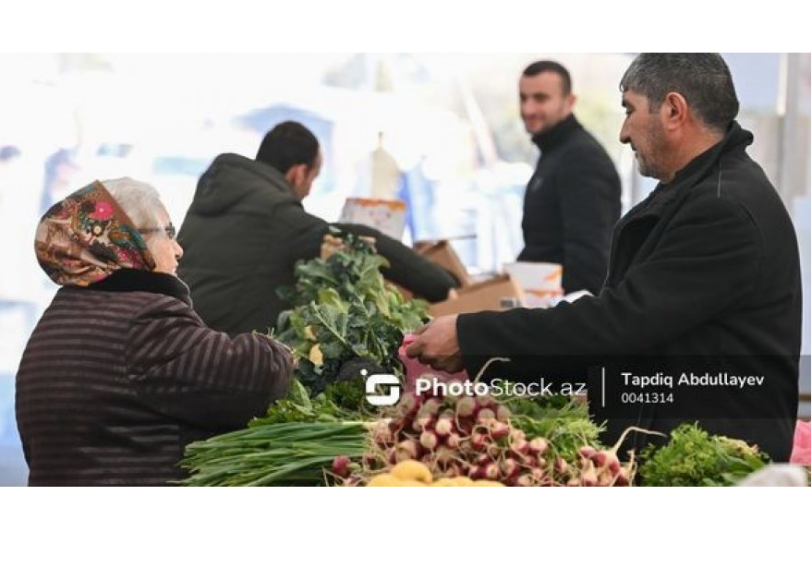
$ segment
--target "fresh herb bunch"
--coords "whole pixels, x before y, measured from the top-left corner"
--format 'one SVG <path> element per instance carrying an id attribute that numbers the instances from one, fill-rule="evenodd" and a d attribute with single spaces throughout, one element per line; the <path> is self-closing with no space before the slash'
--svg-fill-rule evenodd
<path id="1" fill-rule="evenodd" d="M 367 442 L 367 426 L 360 422 L 294 422 L 263 424 L 189 444 L 180 466 L 190 472 L 190 476 L 179 483 L 189 486 L 293 486 L 297 485 L 314 486 L 328 484 L 328 478 L 324 472 L 331 467 L 336 456 L 345 456 L 359 460 L 363 455 Z"/>
<path id="2" fill-rule="evenodd" d="M 669 444 L 661 447 L 649 446 L 642 452 L 639 472 L 642 486 L 726 486 L 733 485 L 751 473 L 765 466 L 768 458 L 754 446 L 748 446 L 744 441 L 709 434 L 694 424 L 683 424 L 671 432 Z"/>
<path id="3" fill-rule="evenodd" d="M 253 419 L 249 424 L 249 428 L 265 425 L 292 422 L 306 423 L 351 421 L 364 419 L 372 415 L 377 410 L 365 401 L 365 381 L 360 378 L 353 378 L 348 380 L 329 384 L 323 392 L 311 399 L 303 385 L 294 379 L 291 384 L 287 397 L 272 404 L 265 417 Z"/>
<path id="4" fill-rule="evenodd" d="M 586 404 L 562 395 L 533 398 L 520 397 L 509 399 L 503 401 L 513 414 L 510 422 L 531 437 L 541 437 L 549 440 L 563 458 L 568 460 L 575 459 L 580 448 L 587 446 L 598 449 L 604 447 L 598 438 L 605 428 L 594 423 L 590 418 Z"/>
<path id="5" fill-rule="evenodd" d="M 280 296 L 296 307 L 280 314 L 275 339 L 289 346 L 299 362 L 294 375 L 313 395 L 320 393 L 331 383 L 338 380 L 345 363 L 360 358 L 396 374 L 402 374 L 402 366 L 396 354 L 405 332 L 417 328 L 428 320 L 425 301 L 406 301 L 397 290 L 385 283 L 380 270 L 388 265 L 386 259 L 378 255 L 370 242 L 353 234 L 335 230 L 326 238 L 336 242 L 336 235 L 340 235 L 342 244 L 329 258 L 300 261 L 296 267 L 297 285 L 279 290 Z"/>

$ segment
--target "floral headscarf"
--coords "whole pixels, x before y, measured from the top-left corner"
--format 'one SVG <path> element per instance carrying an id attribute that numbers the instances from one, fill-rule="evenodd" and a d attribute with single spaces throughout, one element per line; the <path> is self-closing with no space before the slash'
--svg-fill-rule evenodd
<path id="1" fill-rule="evenodd" d="M 37 228 L 35 246 L 38 262 L 49 277 L 59 285 L 87 286 L 102 280 L 120 268 L 129 268 L 147 271 L 153 271 L 155 263 L 142 237 L 133 223 L 102 183 L 96 181 L 82 189 L 75 192 L 50 208 L 41 220 Z"/>

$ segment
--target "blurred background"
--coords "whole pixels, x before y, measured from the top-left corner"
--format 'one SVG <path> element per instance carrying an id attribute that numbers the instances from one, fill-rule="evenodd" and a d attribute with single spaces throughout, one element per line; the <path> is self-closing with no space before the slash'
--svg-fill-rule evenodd
<path id="1" fill-rule="evenodd" d="M 518 79 L 525 66 L 538 58 L 556 59 L 570 69 L 578 101 L 573 112 L 605 146 L 622 176 L 624 211 L 645 197 L 656 183 L 637 174 L 631 151 L 617 140 L 623 116 L 617 83 L 635 54 L 410 54 L 324 54 L 134 55 L 118 54 L 0 54 L 0 239 L 4 256 L 0 273 L 0 485 L 25 485 L 27 475 L 14 419 L 14 376 L 27 338 L 56 289 L 38 268 L 33 251 L 34 230 L 41 214 L 53 203 L 93 180 L 129 176 L 149 182 L 159 189 L 175 224 L 180 227 L 198 178 L 217 154 L 231 151 L 253 158 L 264 133 L 280 120 L 298 120 L 320 138 L 326 163 L 304 208 L 328 220 L 337 220 L 346 197 L 367 196 L 404 199 L 409 207 L 405 241 L 448 238 L 472 273 L 491 273 L 515 258 L 521 247 L 522 194 L 539 155 L 523 129 L 518 110 Z M 743 107 L 738 120 L 757 137 L 750 151 L 778 189 L 795 223 L 801 249 L 805 297 L 801 383 L 807 396 L 802 413 L 809 417 L 810 163 L 810 54 L 725 54 Z"/>

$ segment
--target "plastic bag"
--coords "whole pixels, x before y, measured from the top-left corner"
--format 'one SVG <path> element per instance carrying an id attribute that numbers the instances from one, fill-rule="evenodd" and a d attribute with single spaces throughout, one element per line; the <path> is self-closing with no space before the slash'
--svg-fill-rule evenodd
<path id="1" fill-rule="evenodd" d="M 790 458 L 790 463 L 802 465 L 810 467 L 810 422 L 806 422 L 799 420 L 796 425 L 792 454 Z"/>
<path id="2" fill-rule="evenodd" d="M 405 368 L 405 387 L 407 392 L 414 392 L 416 380 L 423 376 L 428 376 L 435 377 L 442 382 L 464 381 L 468 379 L 468 375 L 464 370 L 457 373 L 449 373 L 433 369 L 431 366 L 420 363 L 417 358 L 411 358 L 406 355 L 406 347 L 413 342 L 416 337 L 412 334 L 406 334 L 398 352 L 399 357 Z"/>

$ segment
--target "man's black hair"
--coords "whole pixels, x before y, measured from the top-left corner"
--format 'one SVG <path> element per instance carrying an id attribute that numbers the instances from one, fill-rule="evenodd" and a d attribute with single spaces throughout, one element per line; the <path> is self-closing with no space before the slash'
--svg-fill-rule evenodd
<path id="1" fill-rule="evenodd" d="M 287 121 L 277 125 L 265 135 L 257 153 L 256 160 L 271 166 L 285 175 L 293 166 L 304 164 L 310 169 L 315 165 L 319 150 L 319 142 L 313 133 L 299 122 Z"/>
<path id="2" fill-rule="evenodd" d="M 544 72 L 551 72 L 559 75 L 561 79 L 562 90 L 562 94 L 566 96 L 570 95 L 572 91 L 572 83 L 570 73 L 564 66 L 557 62 L 550 60 L 541 60 L 533 63 L 526 67 L 523 72 L 523 76 L 528 77 L 533 77 Z"/>

